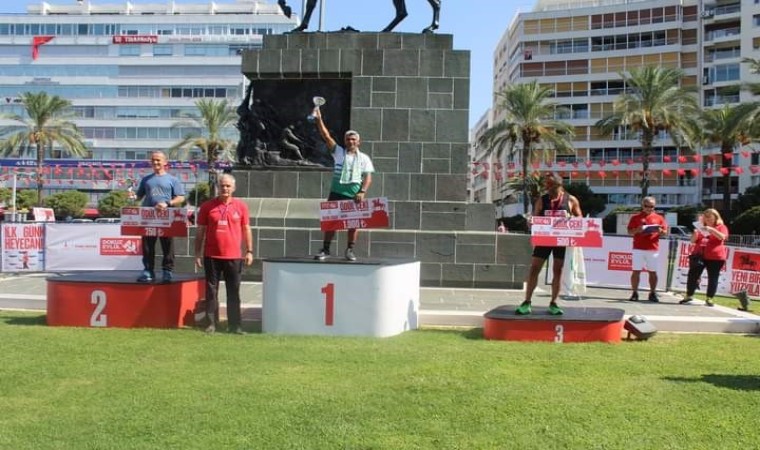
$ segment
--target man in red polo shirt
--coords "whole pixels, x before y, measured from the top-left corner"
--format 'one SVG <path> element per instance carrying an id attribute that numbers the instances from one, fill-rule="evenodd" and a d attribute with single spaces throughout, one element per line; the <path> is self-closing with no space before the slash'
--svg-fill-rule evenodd
<path id="1" fill-rule="evenodd" d="M 649 274 L 649 280 L 650 292 L 647 300 L 653 302 L 660 302 L 655 290 L 658 282 L 657 269 L 657 262 L 659 258 L 659 241 L 661 237 L 667 235 L 669 227 L 664 217 L 653 211 L 656 204 L 654 197 L 648 196 L 642 199 L 642 211 L 631 218 L 627 228 L 629 234 L 633 236 L 632 272 L 631 277 L 632 294 L 629 301 L 639 301 L 638 290 L 640 278 L 640 273 L 645 267 Z"/>
<path id="2" fill-rule="evenodd" d="M 252 234 L 249 224 L 249 211 L 246 203 L 233 197 L 235 186 L 235 178 L 229 174 L 223 174 L 218 181 L 218 196 L 203 203 L 199 209 L 195 245 L 196 267 L 204 268 L 206 283 L 206 311 L 209 321 L 206 333 L 215 333 L 218 319 L 218 293 L 220 281 L 224 279 L 227 296 L 228 331 L 232 333 L 243 334 L 241 319 L 240 289 L 242 266 L 244 262 L 249 267 L 253 262 L 252 241 Z M 244 243 L 246 251 L 243 256 L 241 248 Z"/>

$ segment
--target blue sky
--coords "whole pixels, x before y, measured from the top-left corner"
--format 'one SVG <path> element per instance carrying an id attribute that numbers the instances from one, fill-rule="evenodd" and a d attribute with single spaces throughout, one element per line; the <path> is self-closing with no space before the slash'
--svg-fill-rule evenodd
<path id="1" fill-rule="evenodd" d="M 470 127 L 474 124 L 490 105 L 492 94 L 492 56 L 497 42 L 518 10 L 526 11 L 533 7 L 534 1 L 515 0 L 442 0 L 442 7 L 439 33 L 454 35 L 454 49 L 471 50 L 471 93 Z M 333 31 L 349 25 L 363 31 L 377 31 L 385 27 L 395 15 L 391 0 L 323 0 L 325 5 L 324 31 Z M 406 0 L 409 17 L 396 27 L 395 31 L 408 32 L 418 32 L 430 24 L 431 11 L 427 0 Z M 25 0 L 3 0 L 0 9 L 0 13 L 24 13 L 28 4 L 40 2 Z M 288 4 L 300 15 L 301 0 L 288 0 Z M 310 23 L 310 30 L 317 30 L 319 5 Z M 116 0 L 91 0 L 93 4 L 124 3 Z M 168 0 L 132 0 L 133 3 L 164 3 Z M 76 0 L 47 0 L 51 4 L 74 3 Z M 208 3 L 201 0 L 175 0 L 179 3 Z M 229 2 L 234 0 L 217 0 L 221 2 Z"/>

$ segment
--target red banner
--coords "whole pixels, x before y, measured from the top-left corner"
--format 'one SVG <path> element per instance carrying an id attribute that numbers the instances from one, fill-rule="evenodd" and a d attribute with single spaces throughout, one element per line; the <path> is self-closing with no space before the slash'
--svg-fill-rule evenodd
<path id="1" fill-rule="evenodd" d="M 322 231 L 334 231 L 346 229 L 373 228 L 383 228 L 389 226 L 388 203 L 386 197 L 368 199 L 358 202 L 352 200 L 336 201 L 328 201 L 320 203 L 320 223 Z"/>
<path id="2" fill-rule="evenodd" d="M 112 44 L 156 44 L 158 41 L 158 35 L 114 35 L 112 38 Z"/>
<path id="3" fill-rule="evenodd" d="M 532 218 L 531 233 L 531 243 L 535 246 L 562 247 L 603 247 L 602 230 L 602 220 L 597 218 L 588 218 L 572 217 L 568 218 L 558 217 L 548 217 L 538 216 Z"/>
<path id="4" fill-rule="evenodd" d="M 144 236 L 167 237 L 184 237 L 188 235 L 187 208 L 171 208 L 161 211 L 151 207 L 124 207 L 121 211 L 121 233 L 125 236 Z"/>

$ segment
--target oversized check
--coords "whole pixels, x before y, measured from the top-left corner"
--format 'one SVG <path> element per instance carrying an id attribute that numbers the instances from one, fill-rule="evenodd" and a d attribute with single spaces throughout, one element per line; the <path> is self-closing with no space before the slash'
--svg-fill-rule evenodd
<path id="1" fill-rule="evenodd" d="M 334 231 L 346 229 L 373 228 L 379 228 L 388 227 L 389 223 L 388 208 L 388 201 L 386 197 L 366 199 L 360 202 L 352 200 L 332 201 L 320 202 L 320 226 L 322 231 Z"/>
<path id="2" fill-rule="evenodd" d="M 121 211 L 121 235 L 142 236 L 169 237 L 184 237 L 188 235 L 187 212 L 187 208 L 171 208 L 160 211 L 152 207 L 123 207 Z"/>
<path id="3" fill-rule="evenodd" d="M 534 216 L 532 220 L 531 235 L 531 243 L 535 246 L 564 247 L 603 247 L 602 230 L 602 219 L 597 218 L 563 217 L 554 217 Z"/>

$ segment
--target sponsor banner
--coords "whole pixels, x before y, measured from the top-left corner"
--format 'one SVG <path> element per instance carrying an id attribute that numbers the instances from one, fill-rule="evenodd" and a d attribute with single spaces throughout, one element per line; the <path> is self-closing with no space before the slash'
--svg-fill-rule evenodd
<path id="1" fill-rule="evenodd" d="M 122 236 L 119 224 L 74 224 L 56 223 L 47 225 L 47 250 L 46 271 L 94 270 L 137 270 L 142 269 L 142 259 L 141 238 L 137 236 Z"/>
<path id="2" fill-rule="evenodd" d="M 112 38 L 112 44 L 154 44 L 158 43 L 158 35 L 114 35 Z"/>
<path id="3" fill-rule="evenodd" d="M 602 220 L 597 218 L 563 217 L 551 217 L 537 216 L 532 218 L 531 233 L 531 243 L 535 246 L 566 247 L 582 247 L 586 248 L 599 247 L 603 246 L 602 229 Z"/>
<path id="4" fill-rule="evenodd" d="M 625 236 L 614 236 L 606 235 L 604 239 L 604 248 L 584 248 L 583 251 L 585 267 L 586 285 L 598 287 L 613 287 L 630 289 L 630 281 L 632 265 L 632 238 Z M 658 279 L 657 289 L 666 290 L 667 282 L 668 258 L 670 241 L 665 239 L 660 241 L 660 256 L 657 269 Z M 639 290 L 644 291 L 648 290 L 648 277 L 644 272 L 641 276 Z M 551 271 L 549 271 L 549 278 L 551 278 Z"/>
<path id="5" fill-rule="evenodd" d="M 35 222 L 55 222 L 55 216 L 53 208 L 45 208 L 33 207 L 32 211 Z"/>
<path id="6" fill-rule="evenodd" d="M 171 208 L 161 211 L 151 207 L 124 207 L 121 211 L 121 234 L 129 236 L 177 237 L 188 237 L 187 208 Z"/>
<path id="7" fill-rule="evenodd" d="M 40 272 L 45 270 L 45 231 L 44 224 L 25 224 L 7 223 L 2 225 L 2 272 Z"/>
<path id="8" fill-rule="evenodd" d="M 386 197 L 368 199 L 358 202 L 352 200 L 336 201 L 328 201 L 320 203 L 320 223 L 322 231 L 334 231 L 355 228 L 383 228 L 389 226 L 388 205 L 388 201 Z"/>
<path id="9" fill-rule="evenodd" d="M 722 270 L 719 279 L 717 291 L 718 295 L 731 296 L 745 289 L 749 296 L 756 299 L 760 298 L 760 249 L 727 246 L 727 260 Z M 688 258 L 692 249 L 692 244 L 687 241 L 678 241 L 675 259 L 673 277 L 671 288 L 676 291 L 685 291 L 689 266 Z M 705 269 L 700 280 L 698 291 L 704 293 L 707 285 L 707 273 Z"/>

